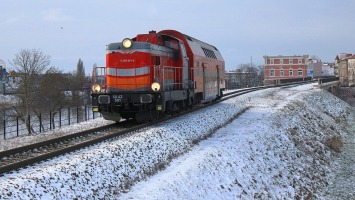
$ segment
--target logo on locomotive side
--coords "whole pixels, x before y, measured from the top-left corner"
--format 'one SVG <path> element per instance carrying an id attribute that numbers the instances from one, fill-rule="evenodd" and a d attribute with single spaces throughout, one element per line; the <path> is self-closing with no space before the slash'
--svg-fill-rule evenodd
<path id="1" fill-rule="evenodd" d="M 135 62 L 135 59 L 120 59 L 120 62 L 125 63 L 131 62 Z"/>

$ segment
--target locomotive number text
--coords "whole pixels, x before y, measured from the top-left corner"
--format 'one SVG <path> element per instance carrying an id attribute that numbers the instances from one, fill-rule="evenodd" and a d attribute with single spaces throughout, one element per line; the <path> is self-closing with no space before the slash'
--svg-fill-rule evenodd
<path id="1" fill-rule="evenodd" d="M 119 103 L 122 102 L 122 95 L 114 95 L 112 96 L 115 103 Z"/>

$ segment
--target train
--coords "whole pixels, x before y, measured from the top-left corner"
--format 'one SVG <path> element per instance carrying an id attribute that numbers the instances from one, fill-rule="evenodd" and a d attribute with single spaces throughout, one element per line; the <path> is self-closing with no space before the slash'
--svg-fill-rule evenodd
<path id="1" fill-rule="evenodd" d="M 94 67 L 92 75 L 92 90 L 91 95 L 93 112 L 100 112 L 104 119 L 118 122 L 122 119 L 134 119 L 140 122 L 150 120 L 154 120 L 162 116 L 169 115 L 192 108 L 197 105 L 214 101 L 221 98 L 225 89 L 225 63 L 221 53 L 216 47 L 195 38 L 174 30 L 163 30 L 158 32 L 152 31 L 142 34 L 138 34 L 132 38 L 125 38 L 120 42 L 109 43 L 106 47 L 106 66 L 102 67 Z"/>

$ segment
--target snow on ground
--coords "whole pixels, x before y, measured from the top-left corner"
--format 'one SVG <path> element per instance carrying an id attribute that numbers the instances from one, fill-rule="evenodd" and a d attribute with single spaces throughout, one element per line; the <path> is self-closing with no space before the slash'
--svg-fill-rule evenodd
<path id="1" fill-rule="evenodd" d="M 3 104 L 10 104 L 14 102 L 15 101 L 15 97 L 11 95 L 4 95 L 0 94 L 0 102 Z"/>
<path id="2" fill-rule="evenodd" d="M 237 199 L 264 198 L 279 199 L 309 198 L 307 197 L 323 198 L 325 194 L 320 190 L 328 184 L 330 171 L 329 165 L 335 158 L 337 149 L 330 141 L 346 138 L 345 121 L 350 109 L 348 105 L 327 92 L 314 88 L 312 84 L 302 86 L 282 89 L 274 88 L 251 93 L 225 101 L 211 108 L 201 110 L 196 113 L 124 136 L 116 140 L 112 140 L 17 171 L 0 177 L 0 199 L 14 198 L 37 199 L 109 198 L 116 199 Z"/>
<path id="3" fill-rule="evenodd" d="M 330 183 L 328 187 L 324 188 L 324 192 L 326 195 L 326 199 L 330 199 L 334 200 L 339 199 L 355 199 L 355 190 L 354 192 L 355 184 L 355 170 L 354 166 L 355 160 L 355 150 L 354 146 L 355 142 L 355 114 L 353 111 L 348 119 L 349 123 L 348 131 L 351 131 L 348 138 L 345 140 L 343 150 L 341 155 L 332 163 L 330 167 L 333 173 L 330 173 L 329 175 L 331 179 Z"/>

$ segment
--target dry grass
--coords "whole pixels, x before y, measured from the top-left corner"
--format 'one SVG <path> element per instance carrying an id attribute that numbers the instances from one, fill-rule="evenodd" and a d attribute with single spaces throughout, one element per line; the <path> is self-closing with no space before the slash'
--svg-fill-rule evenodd
<path id="1" fill-rule="evenodd" d="M 325 145 L 331 149 L 332 150 L 338 153 L 342 152 L 341 151 L 342 146 L 343 148 L 343 143 L 340 137 L 338 136 L 331 136 L 333 137 L 329 138 L 325 141 Z"/>

